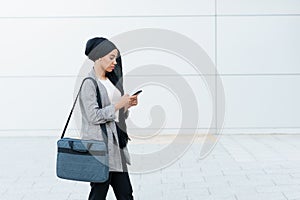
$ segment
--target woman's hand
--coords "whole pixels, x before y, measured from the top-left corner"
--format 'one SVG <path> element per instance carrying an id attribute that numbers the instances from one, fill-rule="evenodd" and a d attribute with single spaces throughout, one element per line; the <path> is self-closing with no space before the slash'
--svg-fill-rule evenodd
<path id="1" fill-rule="evenodd" d="M 130 96 L 127 94 L 126 94 L 122 96 L 118 103 L 115 104 L 115 109 L 116 111 L 124 107 L 127 108 L 125 107 L 129 107 L 130 103 Z"/>
<path id="2" fill-rule="evenodd" d="M 130 96 L 129 101 L 129 105 L 127 106 L 125 106 L 125 112 L 132 106 L 136 106 L 138 104 L 137 95 L 133 95 L 135 96 Z"/>
<path id="3" fill-rule="evenodd" d="M 124 107 L 126 112 L 131 106 L 136 106 L 138 104 L 137 95 L 131 96 L 130 96 L 127 94 L 126 94 L 122 96 L 119 102 L 115 104 L 115 110 L 118 110 Z"/>
<path id="4" fill-rule="evenodd" d="M 130 96 L 129 105 L 127 106 L 125 106 L 125 113 L 130 107 L 135 106 L 139 103 L 138 102 L 137 95 L 133 95 L 135 96 Z"/>
<path id="5" fill-rule="evenodd" d="M 131 96 L 130 99 L 130 108 L 131 106 L 135 106 L 139 103 L 138 102 L 137 96 L 139 95 L 133 95 L 135 96 Z"/>

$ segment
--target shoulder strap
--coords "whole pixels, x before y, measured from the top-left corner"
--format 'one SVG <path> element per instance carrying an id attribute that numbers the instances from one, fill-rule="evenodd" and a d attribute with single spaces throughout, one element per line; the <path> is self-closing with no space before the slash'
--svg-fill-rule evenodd
<path id="1" fill-rule="evenodd" d="M 97 97 L 97 101 L 99 108 L 102 108 L 102 105 L 101 98 L 98 85 L 96 81 L 91 77 L 87 77 L 82 81 L 81 85 L 77 94 L 71 110 L 66 123 L 62 133 L 61 138 L 61 140 L 64 136 L 70 120 L 78 98 L 84 82 L 89 79 L 93 82 L 96 88 Z M 107 132 L 105 124 L 100 124 L 102 131 L 102 135 L 104 139 L 104 140 L 107 144 Z"/>

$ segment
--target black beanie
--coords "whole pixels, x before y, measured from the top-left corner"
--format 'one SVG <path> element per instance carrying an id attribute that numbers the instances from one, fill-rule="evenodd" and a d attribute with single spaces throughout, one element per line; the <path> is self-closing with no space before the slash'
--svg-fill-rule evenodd
<path id="1" fill-rule="evenodd" d="M 119 55 L 119 51 L 115 45 L 112 42 L 105 38 L 101 37 L 94 37 L 96 38 L 89 39 L 86 44 L 85 55 L 89 57 L 92 61 L 94 61 L 106 55 L 113 50 L 116 49 L 118 50 L 118 57 Z"/>

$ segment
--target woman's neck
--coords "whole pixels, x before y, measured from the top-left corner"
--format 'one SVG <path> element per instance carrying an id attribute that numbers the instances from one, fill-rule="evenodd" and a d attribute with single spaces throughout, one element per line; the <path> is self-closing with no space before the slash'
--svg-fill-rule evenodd
<path id="1" fill-rule="evenodd" d="M 95 73 L 97 78 L 101 79 L 102 80 L 106 80 L 107 79 L 105 71 L 101 68 L 96 66 L 94 66 Z"/>

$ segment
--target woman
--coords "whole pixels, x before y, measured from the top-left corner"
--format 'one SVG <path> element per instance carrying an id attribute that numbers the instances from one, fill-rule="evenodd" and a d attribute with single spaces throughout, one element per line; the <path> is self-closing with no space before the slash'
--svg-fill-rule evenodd
<path id="1" fill-rule="evenodd" d="M 109 180 L 103 183 L 90 183 L 91 189 L 89 196 L 89 200 L 105 200 L 110 185 L 112 186 L 117 200 L 133 200 L 132 188 L 127 169 L 127 164 L 130 164 L 130 158 L 126 146 L 129 139 L 126 130 L 126 125 L 125 120 L 128 116 L 128 109 L 132 106 L 137 106 L 137 96 L 131 96 L 124 94 L 122 78 L 122 66 L 120 53 L 115 45 L 110 41 L 105 38 L 96 38 L 89 39 L 86 45 L 85 54 L 94 62 L 94 66 L 88 75 L 97 81 L 102 102 L 102 108 L 100 109 L 97 102 L 96 89 L 92 81 L 85 81 L 82 88 L 79 99 L 82 116 L 82 122 L 81 135 L 82 139 L 86 139 L 103 140 L 100 124 L 105 123 L 107 131 L 109 162 Z"/>

